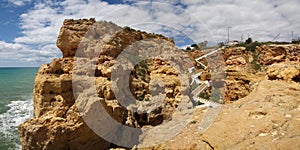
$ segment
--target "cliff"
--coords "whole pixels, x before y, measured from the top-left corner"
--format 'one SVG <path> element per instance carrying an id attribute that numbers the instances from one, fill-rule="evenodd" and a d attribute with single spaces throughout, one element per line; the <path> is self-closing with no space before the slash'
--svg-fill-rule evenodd
<path id="1" fill-rule="evenodd" d="M 226 85 L 227 88 L 226 93 L 226 101 L 234 101 L 244 97 L 248 95 L 251 91 L 255 89 L 259 82 L 263 80 L 273 80 L 280 79 L 286 81 L 292 81 L 299 82 L 299 61 L 300 55 L 299 53 L 300 45 L 296 44 L 281 45 L 277 44 L 264 44 L 266 45 L 257 46 L 249 50 L 247 47 L 230 47 L 223 50 L 224 59 L 226 64 L 226 70 L 227 74 Z M 249 45 L 248 48 L 253 46 Z"/>
<path id="2" fill-rule="evenodd" d="M 223 51 L 224 60 L 226 64 L 226 92 L 225 96 L 226 100 L 218 116 L 210 128 L 205 133 L 199 133 L 199 126 L 204 115 L 209 110 L 205 109 L 197 109 L 191 123 L 176 136 L 171 140 L 163 144 L 156 146 L 155 149 L 298 149 L 300 145 L 297 141 L 300 141 L 300 94 L 300 73 L 300 44 L 287 44 L 283 45 L 273 44 L 267 44 L 259 46 L 252 50 L 248 50 L 244 47 L 236 46 L 224 48 Z M 191 55 L 197 55 L 197 51 Z"/>
<path id="3" fill-rule="evenodd" d="M 79 112 L 75 100 L 72 83 L 73 68 L 76 51 L 85 35 L 91 26 L 97 26 L 97 30 L 116 29 L 113 38 L 109 39 L 102 48 L 94 71 L 95 80 L 97 87 L 97 93 L 99 100 L 104 106 L 107 112 L 117 121 L 133 127 L 141 127 L 145 125 L 154 125 L 159 124 L 165 119 L 169 118 L 176 107 L 179 100 L 180 92 L 177 75 L 168 64 L 160 60 L 146 61 L 139 64 L 130 79 L 132 81 L 131 88 L 135 97 L 141 101 L 147 101 L 150 93 L 147 89 L 149 86 L 149 79 L 159 80 L 168 73 L 168 78 L 164 82 L 167 88 L 167 99 L 162 106 L 153 110 L 149 115 L 144 113 L 135 113 L 128 111 L 118 103 L 112 90 L 111 75 L 112 67 L 115 62 L 116 57 L 128 46 L 137 41 L 144 39 L 164 39 L 174 46 L 173 41 L 160 35 L 146 33 L 128 28 L 122 28 L 110 22 L 97 22 L 93 19 L 85 19 L 81 20 L 65 20 L 59 34 L 57 45 L 61 50 L 63 54 L 63 58 L 55 59 L 50 63 L 41 66 L 36 76 L 34 90 L 34 117 L 19 126 L 19 131 L 20 139 L 23 149 L 92 149 L 95 147 L 102 149 L 107 149 L 115 145 L 104 140 L 91 130 L 84 121 Z M 145 79 L 144 74 L 140 75 L 142 64 L 149 64 Z M 89 43 L 98 42 L 102 42 L 97 39 Z"/>
<path id="4" fill-rule="evenodd" d="M 93 19 L 84 19 L 80 20 L 65 20 L 59 34 L 57 45 L 63 53 L 63 58 L 58 58 L 47 64 L 41 66 L 35 79 L 34 94 L 34 117 L 26 121 L 19 126 L 19 135 L 23 149 L 102 149 L 119 148 L 119 146 L 109 142 L 98 135 L 89 127 L 82 116 L 75 100 L 78 95 L 74 95 L 74 73 L 84 73 L 83 69 L 75 72 L 74 63 L 80 54 L 76 54 L 78 48 L 86 46 L 81 43 L 91 29 L 95 25 L 100 32 L 108 32 L 113 33 L 113 37 L 108 39 L 104 42 L 96 39 L 90 40 L 91 45 L 90 51 L 99 50 L 100 54 L 95 62 L 96 66 L 92 73 L 96 87 L 97 101 L 101 102 L 107 113 L 118 122 L 129 127 L 138 128 L 145 130 L 150 129 L 154 126 L 166 123 L 171 120 L 186 119 L 184 114 L 174 114 L 183 96 L 187 96 L 183 91 L 178 78 L 179 74 L 166 62 L 159 59 L 148 59 L 141 62 L 136 65 L 130 75 L 130 82 L 129 87 L 135 98 L 142 104 L 151 107 L 157 102 L 149 102 L 152 82 L 164 81 L 166 97 L 160 106 L 147 113 L 129 111 L 116 100 L 116 96 L 113 91 L 112 80 L 112 67 L 116 62 L 118 55 L 129 46 L 138 41 L 148 39 L 160 39 L 169 41 L 170 47 L 174 46 L 174 41 L 163 36 L 134 30 L 127 27 L 123 28 L 113 23 L 103 21 L 97 22 Z M 222 53 L 226 66 L 226 82 L 225 101 L 221 111 L 213 125 L 205 133 L 200 133 L 198 128 L 202 118 L 208 108 L 196 108 L 192 118 L 188 118 L 188 124 L 173 138 L 148 149 L 247 149 L 299 149 L 300 131 L 300 94 L 300 45 L 291 44 L 289 45 L 264 45 L 258 46 L 253 50 L 248 50 L 244 47 L 235 47 L 223 48 Z M 164 133 L 173 131 L 173 125 L 159 130 L 155 133 Z M 205 80 L 211 78 L 209 70 L 205 70 L 200 79 Z M 189 54 L 191 58 L 196 58 L 204 54 L 200 51 L 195 51 Z M 96 37 L 106 36 L 102 35 L 92 35 Z M 106 44 L 99 47 L 101 42 Z M 151 140 L 145 137 L 144 141 Z M 109 126 L 103 123 L 103 127 Z M 114 133 L 119 131 L 108 131 Z M 128 139 L 132 138 L 128 134 Z"/>
<path id="5" fill-rule="evenodd" d="M 208 110 L 204 108 L 197 109 L 190 123 L 177 136 L 162 144 L 155 146 L 154 149 L 298 149 L 300 145 L 297 141 L 300 141 L 300 127 L 300 121 L 300 99 L 299 95 L 300 89 L 300 60 L 300 44 L 287 44 L 283 45 L 275 44 L 265 44 L 256 47 L 251 50 L 247 50 L 247 47 L 239 46 L 235 46 L 223 48 L 223 55 L 226 66 L 226 85 L 225 102 L 218 116 L 210 128 L 203 133 L 199 133 L 199 126 L 205 114 Z M 191 55 L 195 58 L 202 54 L 195 50 Z M 206 74 L 200 78 L 207 79 Z"/>

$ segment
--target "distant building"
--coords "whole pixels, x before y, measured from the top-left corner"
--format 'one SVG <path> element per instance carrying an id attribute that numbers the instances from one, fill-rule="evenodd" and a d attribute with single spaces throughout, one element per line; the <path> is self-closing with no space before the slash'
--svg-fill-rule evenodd
<path id="1" fill-rule="evenodd" d="M 228 46 L 232 46 L 236 45 L 240 43 L 239 41 L 231 41 L 226 44 Z"/>

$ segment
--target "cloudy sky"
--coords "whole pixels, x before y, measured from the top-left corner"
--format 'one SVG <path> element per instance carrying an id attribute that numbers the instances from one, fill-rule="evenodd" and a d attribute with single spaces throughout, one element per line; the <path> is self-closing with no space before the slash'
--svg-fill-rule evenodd
<path id="1" fill-rule="evenodd" d="M 228 27 L 230 27 L 230 40 L 245 40 L 249 36 L 258 41 L 271 41 L 277 36 L 276 41 L 291 41 L 291 39 L 300 37 L 300 15 L 299 11 L 300 5 L 300 0 L 203 0 L 154 0 L 150 1 L 132 0 L 58 0 L 5 0 L 0 3 L 0 67 L 9 67 L 38 66 L 44 63 L 49 63 L 54 57 L 61 57 L 61 53 L 55 44 L 58 33 L 64 19 L 73 18 L 96 18 L 96 20 L 105 20 L 112 21 L 122 26 L 129 26 L 138 29 L 162 34 L 175 39 L 177 45 L 181 47 L 189 44 L 196 43 L 206 40 L 213 44 L 226 41 L 228 37 Z"/>

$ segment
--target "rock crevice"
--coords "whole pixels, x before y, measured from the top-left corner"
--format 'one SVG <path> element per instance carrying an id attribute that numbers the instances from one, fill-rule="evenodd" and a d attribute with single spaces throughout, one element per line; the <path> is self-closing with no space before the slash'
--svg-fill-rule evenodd
<path id="1" fill-rule="evenodd" d="M 50 63 L 41 66 L 36 76 L 34 90 L 34 117 L 26 121 L 19 126 L 19 131 L 20 139 L 23 149 L 92 149 L 95 147 L 102 149 L 107 149 L 115 145 L 103 139 L 91 130 L 84 121 L 79 112 L 75 101 L 72 82 L 74 71 L 74 59 L 80 58 L 83 54 L 75 54 L 79 47 L 85 45 L 81 43 L 87 37 L 86 32 L 93 33 L 89 30 L 113 29 L 117 31 L 112 38 L 108 39 L 102 47 L 97 46 L 98 42 L 105 42 L 97 39 L 97 35 L 93 35 L 94 39 L 89 42 L 90 45 L 95 44 L 95 46 L 88 47 L 87 50 L 98 49 L 100 53 L 96 64 L 94 76 L 98 98 L 110 116 L 120 123 L 129 126 L 136 127 L 140 127 L 148 125 L 157 125 L 170 116 L 176 107 L 180 94 L 179 89 L 179 84 L 176 83 L 177 79 L 177 74 L 169 75 L 168 79 L 164 80 L 168 91 L 168 96 L 162 106 L 146 115 L 142 113 L 134 113 L 129 111 L 120 105 L 112 91 L 111 74 L 113 65 L 117 56 L 128 46 L 140 40 L 147 39 L 163 39 L 174 45 L 172 40 L 162 36 L 134 30 L 127 27 L 122 28 L 113 23 L 103 21 L 97 22 L 93 19 L 85 19 L 75 20 L 69 19 L 64 21 L 57 40 L 57 47 L 63 52 L 63 58 L 55 59 Z M 149 94 L 147 90 L 149 86 L 149 79 L 161 78 L 171 72 L 173 72 L 168 64 L 166 64 L 159 60 L 155 60 L 155 65 L 148 64 L 150 70 L 144 70 L 148 72 L 147 79 L 140 74 L 144 71 L 137 69 L 132 72 L 132 82 L 131 86 L 132 92 L 140 101 L 147 101 Z M 160 68 L 160 72 L 155 72 L 156 68 Z M 82 70 L 76 70 L 78 75 Z M 85 56 L 93 53 L 86 53 Z M 85 73 L 84 69 L 81 73 Z"/>
<path id="2" fill-rule="evenodd" d="M 60 31 L 57 43 L 63 54 L 63 58 L 58 58 L 47 64 L 41 66 L 36 76 L 34 90 L 34 117 L 21 124 L 18 131 L 23 149 L 106 149 L 120 147 L 103 139 L 88 127 L 78 110 L 73 91 L 73 74 L 87 74 L 86 70 L 74 69 L 75 56 L 82 56 L 93 57 L 94 51 L 100 51 L 94 72 L 88 74 L 95 79 L 97 100 L 102 104 L 107 113 L 119 123 L 132 127 L 146 129 L 162 124 L 169 120 L 184 119 L 184 115 L 173 116 L 173 113 L 183 99 L 181 96 L 185 96 L 180 86 L 179 75 L 169 63 L 159 59 L 148 59 L 137 64 L 130 75 L 130 91 L 137 101 L 141 103 L 141 107 L 134 106 L 142 111 L 144 104 L 155 104 L 159 101 L 149 102 L 151 94 L 149 89 L 153 83 L 164 81 L 166 97 L 160 106 L 150 112 L 144 113 L 131 112 L 126 108 L 119 104 L 112 89 L 112 71 L 118 55 L 129 46 L 138 41 L 148 39 L 163 39 L 174 45 L 172 40 L 163 36 L 139 31 L 127 27 L 123 28 L 113 23 L 103 21 L 97 22 L 93 19 L 86 19 L 74 20 L 70 19 L 64 21 Z M 300 44 L 291 44 L 287 45 L 258 45 L 254 51 L 248 51 L 242 47 L 232 47 L 226 48 L 222 51 L 226 68 L 226 81 L 225 102 L 219 115 L 212 126 L 205 133 L 199 134 L 199 125 L 207 108 L 196 109 L 195 113 L 190 123 L 172 139 L 149 148 L 150 149 L 257 149 L 265 148 L 276 149 L 299 149 L 300 131 L 299 127 L 300 97 L 299 93 L 300 89 L 300 58 Z M 82 42 L 85 38 L 86 33 L 91 30 L 106 30 L 110 33 L 114 33 L 113 37 L 103 40 L 96 40 L 104 36 L 99 34 L 92 35 L 95 39 L 90 41 L 91 45 L 84 55 L 76 53 L 79 47 L 85 46 Z M 188 54 L 192 59 L 203 55 L 204 51 L 195 51 Z M 203 80 L 211 80 L 211 75 L 208 70 L 199 77 Z M 79 91 L 84 91 L 83 87 L 76 87 Z M 203 64 L 208 65 L 203 59 Z M 98 28 L 92 28 L 95 24 Z M 168 131 L 158 132 L 163 133 Z"/>

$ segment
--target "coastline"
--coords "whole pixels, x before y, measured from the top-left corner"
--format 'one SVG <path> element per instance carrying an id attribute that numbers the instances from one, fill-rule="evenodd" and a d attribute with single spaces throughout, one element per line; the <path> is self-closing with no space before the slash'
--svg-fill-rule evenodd
<path id="1" fill-rule="evenodd" d="M 21 149 L 21 144 L 20 144 L 18 132 L 17 132 L 19 124 L 32 117 L 33 117 L 33 89 L 35 76 L 38 69 L 37 67 L 2 67 L 0 70 L 0 134 L 1 132 L 0 141 L 0 149 Z"/>

